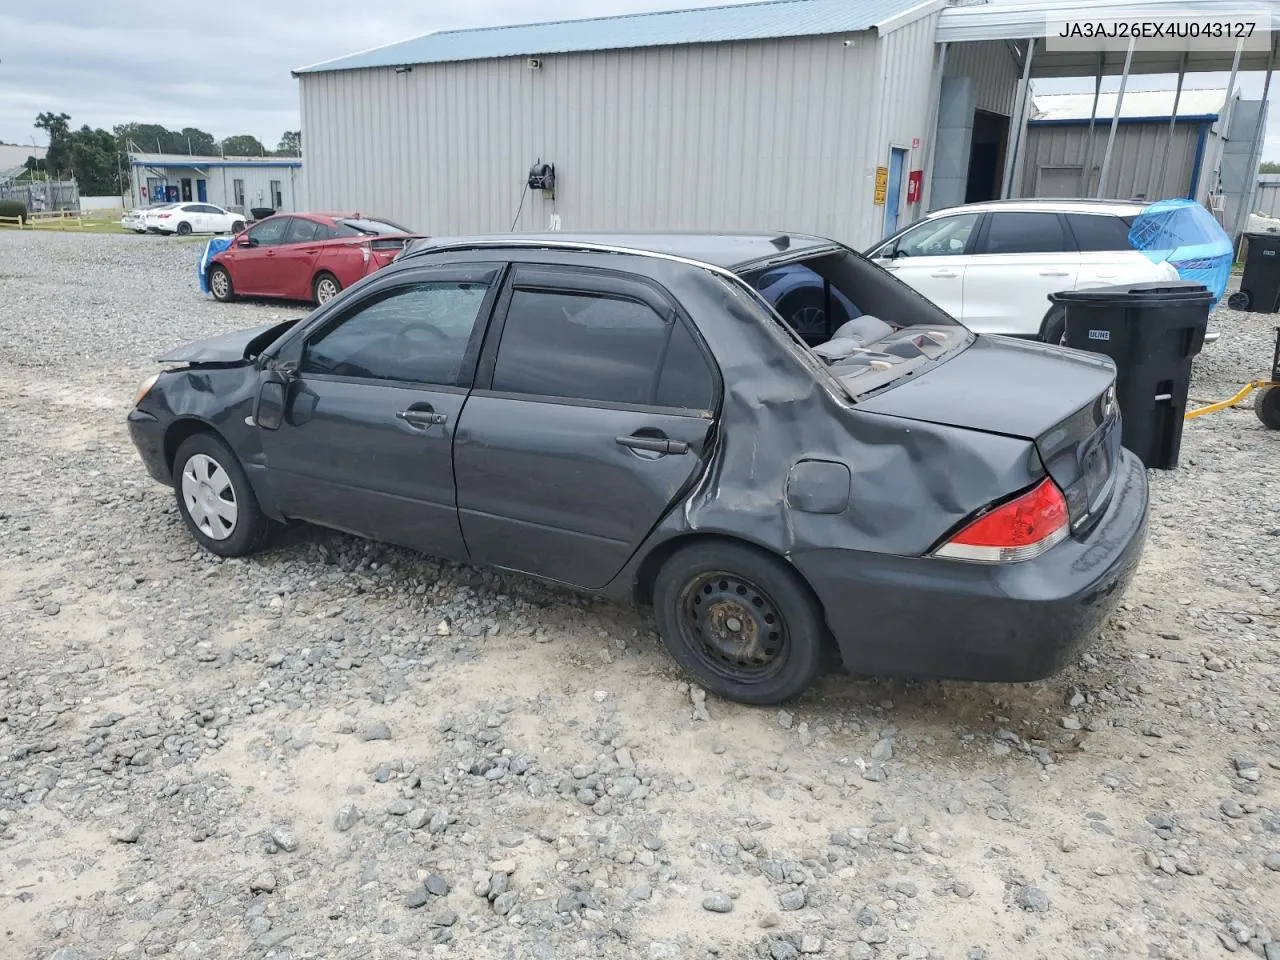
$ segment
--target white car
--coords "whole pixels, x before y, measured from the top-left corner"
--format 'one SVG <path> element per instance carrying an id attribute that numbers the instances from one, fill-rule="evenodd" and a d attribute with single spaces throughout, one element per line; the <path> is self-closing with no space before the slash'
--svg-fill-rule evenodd
<path id="1" fill-rule="evenodd" d="M 123 213 L 120 222 L 123 228 L 139 233 L 146 233 L 148 228 L 147 218 L 150 213 L 173 206 L 172 204 L 161 204 L 148 207 L 138 207 Z"/>
<path id="2" fill-rule="evenodd" d="M 1147 205 L 1141 202 L 1032 199 L 977 203 L 936 211 L 868 250 L 866 255 L 978 333 L 1031 337 L 1058 344 L 1063 336 L 1065 310 L 1048 302 L 1051 293 L 1093 286 L 1179 279 L 1176 268 L 1166 262 L 1155 263 L 1129 245 L 1128 234 L 1134 220 Z"/>
<path id="3" fill-rule="evenodd" d="M 245 217 L 212 204 L 192 202 L 175 204 L 148 213 L 146 223 L 148 229 L 158 233 L 184 235 L 206 233 L 238 233 L 245 229 Z"/>

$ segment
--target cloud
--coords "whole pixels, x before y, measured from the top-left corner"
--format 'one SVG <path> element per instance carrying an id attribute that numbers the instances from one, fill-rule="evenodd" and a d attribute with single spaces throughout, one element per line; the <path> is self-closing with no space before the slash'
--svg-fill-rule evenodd
<path id="1" fill-rule="evenodd" d="M 290 69 L 438 30 L 708 5 L 725 0 L 539 0 L 472 0 L 464 4 L 396 0 L 356 3 L 345 0 L 227 0 L 215 5 L 179 1 L 158 5 L 140 0 L 60 0 L 56 5 L 6 4 L 0 12 L 0 141 L 44 143 L 43 133 L 31 127 L 36 114 L 46 110 L 71 114 L 73 124 L 107 128 L 123 122 L 158 122 L 174 130 L 191 125 L 220 137 L 250 132 L 272 148 L 283 130 L 299 127 L 298 90 Z"/>

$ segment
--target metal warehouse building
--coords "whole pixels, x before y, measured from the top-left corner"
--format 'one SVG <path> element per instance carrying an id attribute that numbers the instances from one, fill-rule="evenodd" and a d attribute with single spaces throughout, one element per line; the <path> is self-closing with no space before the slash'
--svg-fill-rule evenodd
<path id="1" fill-rule="evenodd" d="M 1059 6 L 1045 0 L 1001 0 L 979 5 L 930 0 L 774 0 L 735 6 L 435 33 L 298 70 L 309 200 L 318 208 L 359 209 L 435 234 L 519 230 L 627 228 L 786 229 L 813 231 L 862 247 L 931 208 L 1018 194 L 1024 189 L 1031 80 L 1040 77 L 1231 70 L 1231 54 L 1071 54 L 1045 48 L 1046 27 Z M 1169 4 L 1077 0 L 1072 12 L 1094 10 L 1152 19 Z M 1270 61 L 1265 52 L 1245 51 L 1239 69 L 1265 69 Z M 1100 113 L 1101 144 L 1116 130 Z"/>
<path id="2" fill-rule="evenodd" d="M 302 159 L 286 157 L 206 157 L 166 154 L 130 153 L 132 205 L 143 206 L 165 202 L 193 202 L 210 203 L 244 214 L 254 208 L 268 208 L 279 211 L 293 211 L 303 208 Z"/>

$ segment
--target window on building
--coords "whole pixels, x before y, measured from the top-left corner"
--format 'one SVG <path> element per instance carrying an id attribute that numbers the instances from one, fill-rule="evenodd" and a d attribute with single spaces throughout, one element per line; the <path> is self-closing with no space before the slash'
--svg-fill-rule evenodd
<path id="1" fill-rule="evenodd" d="M 245 203 L 245 191 L 244 180 L 236 178 L 233 182 L 233 205 L 237 207 L 243 208 Z"/>
<path id="2" fill-rule="evenodd" d="M 1064 234 L 1060 217 L 1055 213 L 1013 212 L 998 212 L 991 214 L 983 252 L 989 254 L 1054 253 L 1067 251 L 1070 246 Z"/>
<path id="3" fill-rule="evenodd" d="M 273 206 L 277 211 L 281 210 L 283 206 L 283 198 L 281 185 L 281 181 L 277 180 L 270 180 L 270 193 Z"/>
<path id="4" fill-rule="evenodd" d="M 453 281 L 416 284 L 394 292 L 361 309 L 305 346 L 302 372 L 357 378 L 446 385 L 457 384 L 466 349 L 489 284 L 480 282 Z"/>

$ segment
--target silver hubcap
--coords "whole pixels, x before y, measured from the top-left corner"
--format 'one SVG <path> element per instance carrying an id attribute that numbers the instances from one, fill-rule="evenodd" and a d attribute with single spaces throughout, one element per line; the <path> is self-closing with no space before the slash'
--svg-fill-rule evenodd
<path id="1" fill-rule="evenodd" d="M 211 280 L 211 285 L 215 295 L 222 297 L 226 295 L 228 290 L 228 281 L 226 275 L 220 271 L 213 273 Z"/>
<path id="2" fill-rule="evenodd" d="M 338 292 L 336 285 L 332 280 L 326 279 L 322 279 L 317 285 L 317 301 L 322 304 L 332 299 Z"/>
<path id="3" fill-rule="evenodd" d="M 189 515 L 200 531 L 213 540 L 224 540 L 232 535 L 236 527 L 238 508 L 234 489 L 227 473 L 221 465 L 205 454 L 196 454 L 189 459 L 183 469 L 181 485 L 183 500 Z"/>

